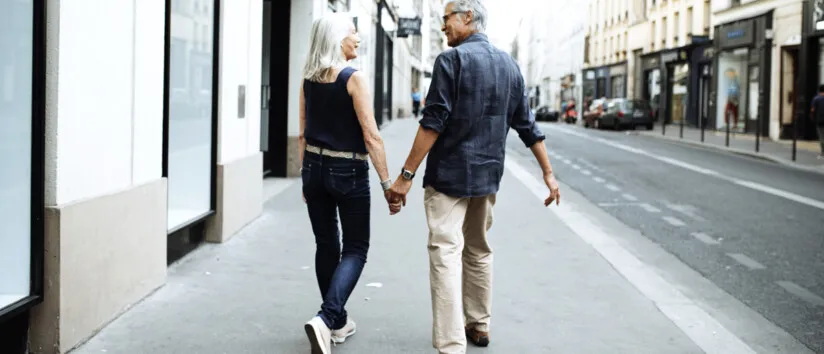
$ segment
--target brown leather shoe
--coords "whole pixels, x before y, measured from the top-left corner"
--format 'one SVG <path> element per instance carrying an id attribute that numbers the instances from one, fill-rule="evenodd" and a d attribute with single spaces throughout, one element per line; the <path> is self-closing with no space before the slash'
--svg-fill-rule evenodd
<path id="1" fill-rule="evenodd" d="M 489 332 L 483 332 L 479 331 L 474 328 L 466 328 L 465 330 L 466 336 L 470 342 L 479 347 L 487 347 L 490 341 Z"/>

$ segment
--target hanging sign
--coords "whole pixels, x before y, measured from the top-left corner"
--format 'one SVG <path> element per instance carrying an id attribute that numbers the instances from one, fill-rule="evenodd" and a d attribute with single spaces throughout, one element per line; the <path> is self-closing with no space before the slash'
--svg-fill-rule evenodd
<path id="1" fill-rule="evenodd" d="M 397 37 L 405 38 L 411 35 L 421 36 L 421 18 L 416 17 L 414 18 L 399 18 L 397 29 Z"/>

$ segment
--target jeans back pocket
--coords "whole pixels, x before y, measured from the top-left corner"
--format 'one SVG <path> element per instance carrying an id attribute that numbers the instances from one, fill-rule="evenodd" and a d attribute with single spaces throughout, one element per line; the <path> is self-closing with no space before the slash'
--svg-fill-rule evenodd
<path id="1" fill-rule="evenodd" d="M 331 188 L 342 195 L 345 195 L 352 191 L 356 186 L 358 175 L 356 168 L 329 168 L 329 183 Z"/>

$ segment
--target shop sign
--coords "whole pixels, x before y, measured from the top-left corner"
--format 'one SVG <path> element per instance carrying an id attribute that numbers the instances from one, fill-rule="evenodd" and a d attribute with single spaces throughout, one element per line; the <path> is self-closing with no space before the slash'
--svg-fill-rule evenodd
<path id="1" fill-rule="evenodd" d="M 397 37 L 405 38 L 411 35 L 421 36 L 421 25 L 422 21 L 420 17 L 416 17 L 414 18 L 398 18 Z"/>
<path id="2" fill-rule="evenodd" d="M 610 76 L 614 76 L 625 75 L 626 73 L 626 66 L 624 65 L 617 65 L 609 68 L 609 74 Z"/>
<path id="3" fill-rule="evenodd" d="M 652 56 L 648 57 L 642 58 L 642 68 L 644 71 L 649 70 L 653 70 L 659 68 L 659 57 L 657 56 Z"/>
<path id="4" fill-rule="evenodd" d="M 824 0 L 814 0 L 812 4 L 813 7 L 812 10 L 813 21 L 812 22 L 815 26 L 816 31 L 824 30 Z"/>
<path id="5" fill-rule="evenodd" d="M 597 77 L 599 78 L 603 78 L 607 76 L 608 74 L 608 68 L 601 68 L 597 70 Z"/>
<path id="6" fill-rule="evenodd" d="M 754 39 L 754 23 L 751 19 L 740 24 L 722 26 L 718 38 L 721 48 L 728 48 L 753 45 Z"/>
<path id="7" fill-rule="evenodd" d="M 665 63 L 667 63 L 678 60 L 678 55 L 676 51 L 672 51 L 661 54 L 661 60 Z"/>

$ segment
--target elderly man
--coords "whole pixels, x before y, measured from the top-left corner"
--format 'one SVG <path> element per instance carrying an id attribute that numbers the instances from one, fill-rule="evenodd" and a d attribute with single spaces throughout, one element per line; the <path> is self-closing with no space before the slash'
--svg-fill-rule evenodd
<path id="1" fill-rule="evenodd" d="M 424 200 L 429 232 L 428 242 L 433 320 L 433 346 L 441 353 L 465 353 L 467 338 L 477 346 L 489 345 L 492 278 L 492 249 L 487 240 L 487 233 L 492 223 L 492 210 L 503 173 L 506 138 L 510 128 L 514 128 L 525 145 L 530 148 L 542 168 L 544 180 L 550 191 L 545 206 L 560 200 L 559 190 L 543 142 L 544 136 L 537 127 L 528 105 L 525 84 L 517 64 L 509 54 L 492 46 L 483 32 L 488 12 L 480 0 L 455 0 L 446 2 L 442 29 L 451 48 L 438 56 L 434 65 L 432 80 L 417 135 L 401 174 L 390 190 L 404 205 L 417 169 L 426 156 L 427 162 L 423 183 L 425 190 Z"/>

